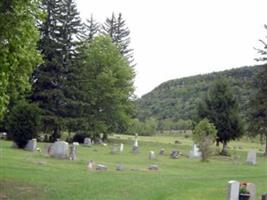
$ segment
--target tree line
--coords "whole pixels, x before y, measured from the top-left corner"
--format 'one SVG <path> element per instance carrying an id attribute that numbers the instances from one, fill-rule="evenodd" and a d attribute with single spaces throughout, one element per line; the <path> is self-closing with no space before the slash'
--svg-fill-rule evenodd
<path id="1" fill-rule="evenodd" d="M 113 13 L 111 17 L 107 18 L 103 25 L 99 24 L 92 16 L 82 23 L 74 0 L 30 0 L 22 2 L 17 0 L 11 1 L 5 0 L 0 4 L 1 14 L 0 24 L 1 32 L 1 48 L 0 52 L 1 60 L 1 82 L 0 89 L 2 94 L 0 99 L 2 120 L 1 128 L 9 133 L 10 137 L 15 134 L 17 128 L 21 125 L 19 119 L 28 120 L 32 117 L 26 117 L 27 113 L 40 113 L 40 120 L 32 125 L 39 125 L 39 131 L 49 135 L 49 141 L 53 142 L 60 137 L 63 131 L 72 132 L 83 132 L 92 137 L 96 137 L 102 132 L 106 138 L 108 133 L 125 131 L 129 125 L 134 109 L 134 93 L 133 81 L 135 76 L 134 67 L 133 50 L 129 47 L 130 41 L 130 32 L 121 13 L 117 14 Z M 24 108 L 28 112 L 21 112 Z"/>

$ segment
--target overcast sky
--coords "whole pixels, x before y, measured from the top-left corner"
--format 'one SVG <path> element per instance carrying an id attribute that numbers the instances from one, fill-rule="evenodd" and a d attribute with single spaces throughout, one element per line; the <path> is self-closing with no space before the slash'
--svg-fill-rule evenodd
<path id="1" fill-rule="evenodd" d="M 163 82 L 172 79 L 193 75 L 206 73 L 248 65 L 257 64 L 254 60 L 257 55 L 253 47 L 260 47 L 259 39 L 263 39 L 267 35 L 267 31 L 262 26 L 267 23 L 267 0 L 76 0 L 82 19 L 89 18 L 92 13 L 96 20 L 101 23 L 105 22 L 106 17 L 110 17 L 113 12 L 117 13 L 121 12 L 124 19 L 131 32 L 131 46 L 134 50 L 134 57 L 137 64 L 135 68 L 136 74 L 135 82 L 136 94 L 138 97 L 150 91 Z"/>

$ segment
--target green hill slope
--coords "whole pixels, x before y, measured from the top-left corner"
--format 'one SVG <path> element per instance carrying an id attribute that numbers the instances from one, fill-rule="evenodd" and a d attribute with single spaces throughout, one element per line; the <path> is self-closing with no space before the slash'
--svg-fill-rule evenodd
<path id="1" fill-rule="evenodd" d="M 172 120 L 184 119 L 185 120 L 191 119 L 192 120 L 196 119 L 196 108 L 197 103 L 201 97 L 205 94 L 212 82 L 220 76 L 223 76 L 228 78 L 232 89 L 237 97 L 239 101 L 240 108 L 242 116 L 245 117 L 248 110 L 248 104 L 249 98 L 253 93 L 255 89 L 251 85 L 253 78 L 262 67 L 263 66 L 256 66 L 252 67 L 244 67 L 201 75 L 199 75 L 183 78 L 168 81 L 163 83 L 147 94 L 138 99 L 137 102 L 138 113 L 137 116 L 140 120 L 144 120 L 152 117 L 159 120 L 171 119 Z"/>

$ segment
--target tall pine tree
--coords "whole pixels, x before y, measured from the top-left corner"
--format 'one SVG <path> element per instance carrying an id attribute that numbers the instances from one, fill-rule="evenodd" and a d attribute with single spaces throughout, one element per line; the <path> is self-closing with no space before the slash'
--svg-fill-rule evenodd
<path id="1" fill-rule="evenodd" d="M 77 56 L 77 39 L 76 35 L 79 33 L 81 24 L 80 21 L 76 6 L 73 0 L 43 0 L 43 8 L 47 14 L 45 22 L 40 26 L 41 34 L 41 38 L 39 43 L 39 47 L 44 59 L 44 63 L 38 67 L 33 76 L 33 89 L 32 100 L 39 103 L 39 105 L 44 111 L 44 131 L 52 132 L 52 136 L 51 140 L 53 141 L 60 136 L 60 132 L 64 127 L 67 118 L 66 107 L 68 104 L 68 96 L 66 95 L 68 88 L 66 87 L 69 73 L 75 65 L 73 61 Z"/>
<path id="2" fill-rule="evenodd" d="M 129 63 L 129 64 L 133 64 L 134 60 L 133 59 L 133 49 L 129 48 L 130 42 L 130 36 L 129 38 L 130 33 L 129 29 L 126 25 L 125 21 L 122 17 L 122 15 L 123 14 L 119 13 L 117 18 L 113 12 L 111 18 L 107 18 L 103 26 L 102 27 L 102 32 L 108 35 L 112 38 L 112 42 L 118 45 L 119 50 L 122 55 L 126 58 Z"/>

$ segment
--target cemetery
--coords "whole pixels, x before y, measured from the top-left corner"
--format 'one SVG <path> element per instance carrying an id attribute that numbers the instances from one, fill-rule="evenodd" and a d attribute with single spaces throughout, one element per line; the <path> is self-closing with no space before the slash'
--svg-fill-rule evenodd
<path id="1" fill-rule="evenodd" d="M 60 140 L 50 144 L 38 142 L 34 139 L 29 141 L 24 151 L 12 147 L 12 142 L 0 140 L 0 199 L 83 199 L 90 196 L 94 199 L 125 199 L 125 195 L 130 199 L 159 199 L 218 200 L 222 199 L 233 200 L 241 200 L 245 199 L 254 200 L 266 199 L 267 185 L 267 163 L 266 158 L 261 156 L 261 144 L 244 140 L 229 142 L 229 152 L 235 152 L 240 158 L 240 165 L 235 165 L 231 157 L 217 156 L 214 144 L 214 155 L 210 157 L 209 162 L 201 162 L 197 145 L 191 139 L 180 136 L 155 136 L 151 137 L 139 136 L 114 135 L 110 137 L 106 145 L 95 144 L 87 138 L 83 144 L 70 143 Z M 240 194 L 243 190 L 250 193 L 248 198 L 246 194 Z M 178 145 L 173 143 L 177 139 L 182 143 Z M 237 148 L 242 145 L 242 149 Z M 32 188 L 27 190 L 22 188 Z M 42 150 L 37 151 L 38 147 Z M 87 147 L 90 142 L 90 148 Z"/>

